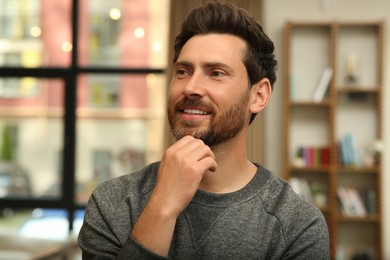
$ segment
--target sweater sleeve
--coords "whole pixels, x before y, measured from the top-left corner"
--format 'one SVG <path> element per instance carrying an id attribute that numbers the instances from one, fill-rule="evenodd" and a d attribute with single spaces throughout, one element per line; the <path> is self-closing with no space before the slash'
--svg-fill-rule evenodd
<path id="1" fill-rule="evenodd" d="M 104 215 L 104 209 L 99 208 L 95 194 L 93 194 L 90 199 L 86 208 L 84 222 L 78 237 L 79 245 L 82 251 L 82 259 L 89 259 L 152 259 L 167 259 L 152 252 L 141 245 L 130 235 L 131 229 L 125 230 L 120 230 L 127 235 L 124 239 L 120 238 L 124 235 L 114 231 L 117 229 L 113 224 L 114 219 Z M 119 218 L 117 221 L 121 221 Z"/>
<path id="2" fill-rule="evenodd" d="M 116 200 L 108 193 L 106 188 L 103 193 L 99 189 L 92 194 L 87 206 L 83 224 L 78 237 L 79 245 L 82 251 L 82 259 L 152 259 L 168 259 L 160 256 L 145 248 L 130 236 L 131 226 L 129 215 L 129 211 L 123 207 L 112 201 Z M 111 186 L 109 190 L 113 190 Z M 105 196 L 99 196 L 103 194 Z"/>
<path id="3" fill-rule="evenodd" d="M 122 249 L 116 257 L 116 259 L 148 259 L 153 260 L 168 259 L 168 258 L 158 255 L 152 252 L 144 247 L 136 241 L 133 237 L 129 236 L 129 238 L 126 242 Z"/>

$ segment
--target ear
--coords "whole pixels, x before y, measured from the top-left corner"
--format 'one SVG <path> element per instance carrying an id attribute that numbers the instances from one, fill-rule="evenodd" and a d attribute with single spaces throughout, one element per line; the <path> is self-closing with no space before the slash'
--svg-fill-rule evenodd
<path id="1" fill-rule="evenodd" d="M 263 78 L 258 82 L 251 87 L 251 99 L 249 111 L 253 114 L 257 113 L 264 109 L 267 105 L 270 99 L 272 92 L 272 90 L 270 82 L 267 78 Z"/>

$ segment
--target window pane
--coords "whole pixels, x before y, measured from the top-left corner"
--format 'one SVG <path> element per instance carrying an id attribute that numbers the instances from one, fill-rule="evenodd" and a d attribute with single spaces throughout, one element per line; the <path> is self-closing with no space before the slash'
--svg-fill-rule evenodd
<path id="1" fill-rule="evenodd" d="M 56 240 L 64 240 L 68 239 L 69 235 L 69 229 L 68 212 L 64 209 L 47 209 L 37 208 L 32 210 L 30 214 L 26 215 L 27 218 L 25 220 L 18 228 L 18 232 L 22 237 L 36 238 Z M 73 231 L 72 229 L 73 235 L 77 236 L 82 224 L 82 222 L 84 215 L 84 210 L 78 210 L 74 212 Z"/>
<path id="2" fill-rule="evenodd" d="M 62 80 L 54 80 L 31 78 L 0 78 L 0 198 L 6 197 L 10 198 L 21 197 L 60 197 L 61 177 L 61 161 L 63 146 L 63 94 L 64 86 Z"/>
<path id="3" fill-rule="evenodd" d="M 153 74 L 137 75 L 93 75 L 84 75 L 79 78 L 78 85 L 79 96 L 77 114 L 77 152 L 76 167 L 77 189 L 76 200 L 81 203 L 86 202 L 94 188 L 103 181 L 141 169 L 147 163 L 161 159 L 161 154 L 165 114 L 165 76 Z"/>
<path id="4" fill-rule="evenodd" d="M 88 1 L 80 1 L 81 7 L 80 32 L 79 42 L 80 48 L 79 58 L 82 65 L 95 65 L 114 66 L 137 67 L 165 67 L 167 58 L 168 25 L 169 17 L 169 0 L 113 0 L 109 1 L 103 0 L 90 0 Z"/>
<path id="5" fill-rule="evenodd" d="M 84 214 L 84 210 L 76 210 L 74 214 L 73 230 L 70 234 L 69 229 L 68 212 L 63 209 L 43 209 L 39 208 L 33 209 L 15 209 L 8 208 L 4 209 L 0 209 L 0 259 L 43 259 L 37 256 L 42 256 L 58 252 L 61 256 L 49 256 L 44 259 L 81 259 L 81 252 L 77 245 L 76 239 L 82 224 Z M 61 255 L 66 253 L 66 257 Z"/>
<path id="6" fill-rule="evenodd" d="M 64 209 L 45 209 L 41 208 L 29 209 L 16 209 L 6 208 L 0 210 L 0 234 L 17 234 L 23 237 L 34 238 L 58 240 L 66 240 L 69 236 L 69 229 L 68 212 Z M 73 229 L 72 233 L 77 236 L 82 224 L 82 222 L 84 215 L 84 210 L 76 210 L 74 214 Z"/>
<path id="7" fill-rule="evenodd" d="M 72 48 L 71 41 L 71 29 L 70 22 L 71 0 L 0 0 L 0 66 L 16 66 L 29 67 L 52 66 L 68 66 L 70 63 L 70 52 Z"/>

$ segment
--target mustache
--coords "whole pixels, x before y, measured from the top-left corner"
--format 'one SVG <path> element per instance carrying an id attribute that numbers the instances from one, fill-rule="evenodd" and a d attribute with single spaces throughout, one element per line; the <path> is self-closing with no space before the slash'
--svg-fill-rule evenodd
<path id="1" fill-rule="evenodd" d="M 175 108 L 177 110 L 181 110 L 186 107 L 197 107 L 205 110 L 211 113 L 212 111 L 213 113 L 214 109 L 212 105 L 210 103 L 202 101 L 201 98 L 197 98 L 197 97 L 192 98 L 184 97 L 184 98 L 176 103 Z"/>

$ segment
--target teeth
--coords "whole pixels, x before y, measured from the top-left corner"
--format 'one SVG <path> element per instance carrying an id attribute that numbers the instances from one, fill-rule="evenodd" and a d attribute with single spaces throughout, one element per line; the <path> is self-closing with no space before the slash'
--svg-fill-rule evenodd
<path id="1" fill-rule="evenodd" d="M 207 112 L 199 110 L 191 109 L 184 109 L 184 113 L 190 114 L 194 114 L 205 115 L 207 114 Z"/>

